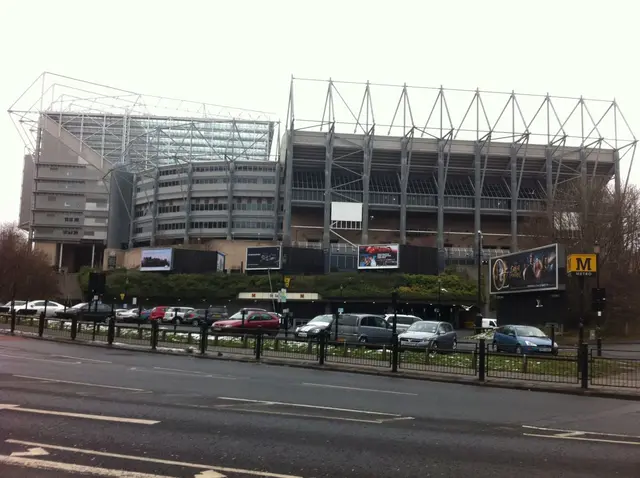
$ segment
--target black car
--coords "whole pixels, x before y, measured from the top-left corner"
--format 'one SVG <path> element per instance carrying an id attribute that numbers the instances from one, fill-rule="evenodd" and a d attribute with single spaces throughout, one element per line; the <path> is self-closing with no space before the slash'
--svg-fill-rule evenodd
<path id="1" fill-rule="evenodd" d="M 99 303 L 98 304 L 92 303 L 81 303 L 69 308 L 64 311 L 59 311 L 55 313 L 55 317 L 62 319 L 71 319 L 76 318 L 80 321 L 88 321 L 105 322 L 113 315 L 112 306 L 107 304 Z"/>
<path id="2" fill-rule="evenodd" d="M 321 332 L 329 328 L 333 322 L 333 314 L 326 314 L 317 316 L 304 325 L 296 328 L 295 333 L 295 337 L 304 339 L 313 337 L 317 337 Z"/>
<path id="3" fill-rule="evenodd" d="M 221 320 L 225 320 L 229 317 L 225 306 L 219 307 L 212 306 L 208 309 L 195 309 L 185 313 L 182 322 L 195 326 L 199 326 L 205 323 L 210 326 L 215 322 Z"/>

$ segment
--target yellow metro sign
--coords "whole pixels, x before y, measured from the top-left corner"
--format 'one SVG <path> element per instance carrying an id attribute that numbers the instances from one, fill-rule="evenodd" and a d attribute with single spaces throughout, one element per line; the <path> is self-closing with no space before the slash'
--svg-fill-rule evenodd
<path id="1" fill-rule="evenodd" d="M 594 253 L 589 253 L 587 254 L 572 254 L 567 256 L 567 273 L 582 276 L 589 276 L 597 274 L 597 255 Z"/>

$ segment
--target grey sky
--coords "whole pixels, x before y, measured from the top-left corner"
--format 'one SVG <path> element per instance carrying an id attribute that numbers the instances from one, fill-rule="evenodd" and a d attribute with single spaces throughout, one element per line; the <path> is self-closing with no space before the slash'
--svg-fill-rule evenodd
<path id="1" fill-rule="evenodd" d="M 640 5 L 631 1 L 476 1 L 332 1 L 188 1 L 177 2 L 132 0 L 90 1 L 0 1 L 0 40 L 3 68 L 0 77 L 0 105 L 5 111 L 41 72 L 45 70 L 140 92 L 273 112 L 285 119 L 290 76 L 418 85 L 495 90 L 616 99 L 634 131 L 640 134 L 640 95 L 635 71 L 640 42 L 637 32 Z M 1 222 L 17 220 L 21 180 L 23 145 L 7 114 L 0 115 L 3 178 Z M 321 117 L 324 98 L 317 92 L 297 96 L 305 109 Z M 631 181 L 638 182 L 634 172 Z"/>

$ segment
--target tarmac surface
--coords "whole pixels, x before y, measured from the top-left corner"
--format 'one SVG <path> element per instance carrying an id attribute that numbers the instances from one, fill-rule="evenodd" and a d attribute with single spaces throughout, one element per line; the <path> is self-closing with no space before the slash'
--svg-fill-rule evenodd
<path id="1" fill-rule="evenodd" d="M 3 478 L 97 476 L 144 478 L 182 477 L 229 478 L 260 476 L 276 478 L 309 477 L 494 477 L 526 475 L 532 477 L 637 477 L 640 467 L 640 402 L 488 388 L 226 361 L 222 361 L 79 346 L 0 335 L 0 474 Z"/>

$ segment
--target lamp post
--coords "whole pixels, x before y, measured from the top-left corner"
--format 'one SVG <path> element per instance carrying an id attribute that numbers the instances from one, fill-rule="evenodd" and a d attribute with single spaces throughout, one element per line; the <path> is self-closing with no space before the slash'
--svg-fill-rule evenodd
<path id="1" fill-rule="evenodd" d="M 437 320 L 440 320 L 441 314 L 441 294 L 442 288 L 441 284 L 441 280 L 438 276 L 437 283 L 438 290 L 438 294 L 437 301 L 438 299 L 437 306 Z"/>
<path id="2" fill-rule="evenodd" d="M 599 264 L 599 257 L 601 250 L 600 246 L 598 241 L 596 240 L 594 244 L 593 250 L 596 256 L 596 287 L 597 291 L 596 293 L 598 298 L 597 302 L 596 321 L 596 340 L 597 356 L 602 356 L 602 347 L 601 332 L 600 323 L 603 312 L 603 305 L 600 299 L 600 283 L 599 279 L 600 275 Z"/>
<path id="3" fill-rule="evenodd" d="M 482 263 L 483 235 L 481 230 L 478 230 L 477 233 L 476 244 L 477 242 L 477 299 L 476 303 L 478 310 L 476 315 L 475 328 L 475 333 L 477 334 L 481 333 L 482 325 L 482 312 L 481 314 L 482 306 Z"/>

